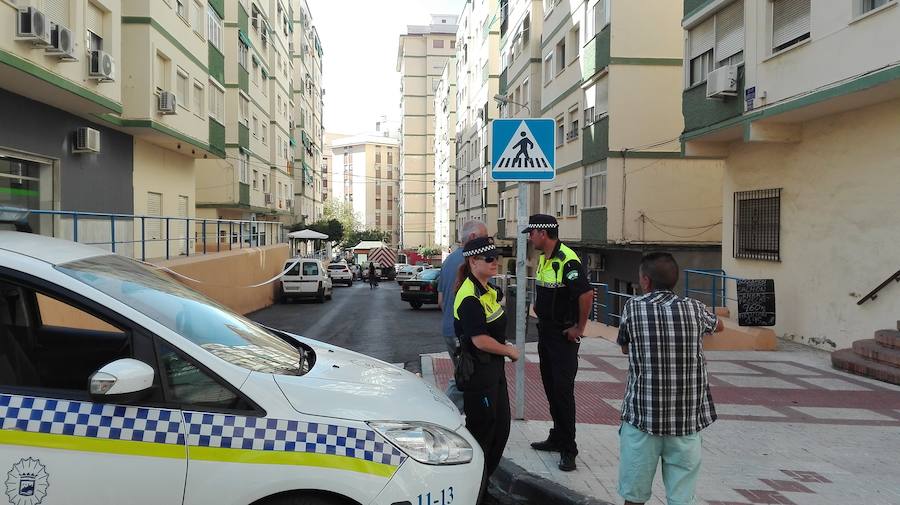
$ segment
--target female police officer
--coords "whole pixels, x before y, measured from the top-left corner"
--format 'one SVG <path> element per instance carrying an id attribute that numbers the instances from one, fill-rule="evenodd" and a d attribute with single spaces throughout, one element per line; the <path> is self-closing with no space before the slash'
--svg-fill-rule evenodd
<path id="1" fill-rule="evenodd" d="M 513 362 L 519 358 L 518 349 L 506 343 L 505 333 L 506 319 L 499 301 L 499 290 L 488 284 L 489 279 L 497 273 L 497 260 L 498 252 L 491 237 L 480 237 L 467 242 L 463 251 L 464 261 L 457 276 L 457 290 L 454 304 L 455 332 L 460 344 L 460 358 L 473 364 L 466 373 L 461 385 L 458 380 L 457 386 L 463 393 L 467 428 L 479 443 L 485 454 L 485 464 L 486 476 L 490 476 L 498 465 L 510 432 L 510 413 L 503 357 L 509 357 Z"/>

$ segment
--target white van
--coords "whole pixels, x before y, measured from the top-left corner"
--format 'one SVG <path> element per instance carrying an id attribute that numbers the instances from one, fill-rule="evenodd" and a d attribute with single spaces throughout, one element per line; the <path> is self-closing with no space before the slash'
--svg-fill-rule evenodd
<path id="1" fill-rule="evenodd" d="M 37 235 L 0 231 L 0 471 L 6 484 L 4 497 L 15 505 L 54 503 L 105 505 L 299 505 L 470 505 L 477 502 L 483 479 L 484 455 L 448 397 L 411 373 L 360 354 L 258 324 L 228 310 L 154 269 L 102 249 Z"/>
<path id="2" fill-rule="evenodd" d="M 315 298 L 319 303 L 332 299 L 333 284 L 327 270 L 319 259 L 304 259 L 295 258 L 287 260 L 283 269 L 288 270 L 281 278 L 281 284 L 280 299 L 281 303 L 285 303 L 292 298 Z"/>

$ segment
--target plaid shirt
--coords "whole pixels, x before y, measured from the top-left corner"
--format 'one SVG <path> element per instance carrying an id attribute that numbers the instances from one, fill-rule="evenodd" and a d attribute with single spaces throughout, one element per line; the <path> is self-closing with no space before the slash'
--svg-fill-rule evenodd
<path id="1" fill-rule="evenodd" d="M 629 299 L 623 309 L 617 342 L 621 346 L 628 345 L 629 369 L 621 419 L 652 435 L 681 436 L 698 432 L 717 419 L 709 387 L 702 347 L 702 336 L 714 331 L 717 324 L 716 316 L 708 312 L 704 304 L 692 299 L 679 297 L 670 291 L 657 291 Z"/>

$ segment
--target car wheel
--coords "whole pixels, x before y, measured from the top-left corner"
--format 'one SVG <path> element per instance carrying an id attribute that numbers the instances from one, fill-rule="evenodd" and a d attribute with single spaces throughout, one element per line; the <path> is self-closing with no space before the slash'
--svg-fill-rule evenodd
<path id="1" fill-rule="evenodd" d="M 421 308 L 423 304 L 422 302 L 418 301 L 412 301 L 414 302 L 409 302 L 411 307 L 415 310 L 417 310 Z"/>
<path id="2" fill-rule="evenodd" d="M 325 299 L 325 291 L 323 287 L 322 289 L 320 289 L 317 295 L 317 302 L 320 303 L 324 303 Z"/>
<path id="3" fill-rule="evenodd" d="M 257 503 L 260 505 L 345 505 L 349 502 L 338 497 L 316 495 L 292 494 L 283 494 L 265 499 Z"/>

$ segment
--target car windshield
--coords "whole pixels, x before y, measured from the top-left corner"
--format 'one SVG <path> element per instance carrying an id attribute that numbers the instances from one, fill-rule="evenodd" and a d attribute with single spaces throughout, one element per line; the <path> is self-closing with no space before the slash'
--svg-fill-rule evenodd
<path id="1" fill-rule="evenodd" d="M 418 279 L 431 281 L 435 280 L 439 277 L 440 273 L 440 269 L 427 269 L 420 273 L 417 277 Z"/>
<path id="2" fill-rule="evenodd" d="M 226 308 L 170 278 L 165 274 L 118 255 L 105 255 L 67 263 L 55 267 L 60 271 L 106 294 L 155 320 L 213 354 L 226 361 L 250 370 L 283 375 L 301 375 L 307 370 L 301 370 L 301 351 L 266 330 L 258 324 L 232 312 Z"/>

